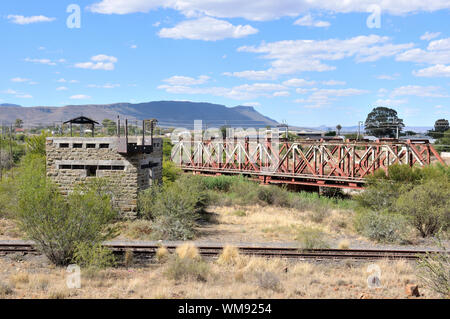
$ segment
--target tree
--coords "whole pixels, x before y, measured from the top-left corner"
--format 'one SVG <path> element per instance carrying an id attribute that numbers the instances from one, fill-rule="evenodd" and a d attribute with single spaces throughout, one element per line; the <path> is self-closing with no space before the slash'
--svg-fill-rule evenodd
<path id="1" fill-rule="evenodd" d="M 106 131 L 108 135 L 114 135 L 116 132 L 116 126 L 115 122 L 109 119 L 104 119 L 102 122 L 103 127 L 106 128 Z"/>
<path id="2" fill-rule="evenodd" d="M 378 137 L 396 137 L 397 127 L 399 134 L 404 126 L 403 120 L 398 118 L 397 113 L 394 109 L 383 107 L 376 107 L 369 113 L 366 119 L 365 124 L 365 129 L 368 134 Z"/>
<path id="3" fill-rule="evenodd" d="M 22 128 L 23 124 L 23 120 L 18 118 L 18 119 L 15 120 L 15 127 L 18 128 Z M 447 124 L 448 126 L 448 121 Z"/>
<path id="4" fill-rule="evenodd" d="M 440 138 L 436 140 L 435 145 L 436 150 L 440 152 L 449 152 L 450 150 L 450 129 L 443 133 L 442 132 Z"/>
<path id="5" fill-rule="evenodd" d="M 337 131 L 337 135 L 340 135 L 340 131 L 342 128 L 342 127 L 339 123 L 336 127 Z"/>
<path id="6" fill-rule="evenodd" d="M 434 129 L 435 132 L 443 132 L 447 131 L 450 127 L 449 126 L 449 121 L 445 119 L 440 119 L 435 122 Z"/>

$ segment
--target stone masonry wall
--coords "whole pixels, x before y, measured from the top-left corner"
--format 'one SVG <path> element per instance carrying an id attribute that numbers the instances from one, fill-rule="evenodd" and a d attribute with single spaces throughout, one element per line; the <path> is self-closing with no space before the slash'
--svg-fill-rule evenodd
<path id="1" fill-rule="evenodd" d="M 149 154 L 136 154 L 130 155 L 117 153 L 117 138 L 111 137 L 95 137 L 91 138 L 69 137 L 51 137 L 46 140 L 47 164 L 47 176 L 58 184 L 62 193 L 66 195 L 73 190 L 76 185 L 86 181 L 90 178 L 97 177 L 107 178 L 111 183 L 116 194 L 115 203 L 118 207 L 123 217 L 135 217 L 137 210 L 137 200 L 139 191 L 146 189 L 154 182 L 160 182 L 162 178 L 162 140 L 158 138 L 153 139 L 153 152 Z M 128 142 L 140 144 L 143 139 L 130 137 Z M 148 169 L 149 163 L 153 163 L 152 167 Z M 146 138 L 146 145 L 151 141 Z"/>

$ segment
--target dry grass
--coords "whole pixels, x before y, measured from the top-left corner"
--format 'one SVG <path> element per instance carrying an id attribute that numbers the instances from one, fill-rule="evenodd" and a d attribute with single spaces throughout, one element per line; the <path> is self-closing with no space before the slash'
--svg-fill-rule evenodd
<path id="1" fill-rule="evenodd" d="M 224 263 L 206 260 L 207 274 L 205 278 L 189 276 L 181 276 L 176 279 L 165 276 L 172 263 L 150 264 L 146 267 L 137 267 L 132 269 L 120 268 L 112 268 L 92 273 L 82 270 L 82 289 L 67 289 L 66 284 L 66 271 L 62 268 L 51 267 L 28 261 L 17 263 L 0 257 L 0 282 L 4 288 L 1 298 L 359 298 L 363 293 L 366 297 L 377 298 L 406 298 L 405 285 L 409 283 L 418 283 L 415 264 L 410 262 L 382 260 L 376 262 L 381 271 L 381 288 L 369 289 L 367 283 L 369 263 L 345 263 L 317 264 L 305 262 L 295 262 L 279 259 L 266 259 L 239 255 L 239 258 L 229 258 L 235 256 L 235 250 L 231 248 L 226 251 L 227 259 L 235 262 Z M 419 287 L 422 298 L 438 298 L 435 293 L 423 287 Z M 11 285 L 10 280 L 14 281 L 15 288 Z"/>
<path id="2" fill-rule="evenodd" d="M 23 237 L 23 233 L 20 232 L 17 227 L 14 221 L 10 219 L 2 218 L 0 218 L 0 240 L 4 240 L 19 239 Z"/>
<path id="3" fill-rule="evenodd" d="M 300 229 L 311 228 L 319 229 L 327 235 L 332 237 L 350 235 L 356 234 L 352 227 L 352 212 L 348 211 L 335 210 L 331 210 L 324 214 L 319 218 L 311 218 L 313 212 L 309 211 L 300 211 L 296 209 L 254 205 L 245 207 L 238 206 L 232 207 L 210 207 L 209 210 L 217 214 L 215 217 L 216 223 L 202 229 L 201 230 L 199 239 L 206 240 L 226 242 L 261 242 L 284 241 L 294 241 Z M 237 211 L 241 213 L 236 214 Z"/>
<path id="4" fill-rule="evenodd" d="M 238 263 L 241 259 L 241 256 L 239 252 L 239 249 L 235 247 L 226 245 L 228 246 L 224 247 L 222 252 L 219 256 L 217 260 L 218 264 L 230 265 L 234 265 Z"/>
<path id="5" fill-rule="evenodd" d="M 167 248 L 163 246 L 157 249 L 155 256 L 158 262 L 162 263 L 163 262 L 167 261 L 168 258 L 170 254 Z"/>
<path id="6" fill-rule="evenodd" d="M 350 242 L 348 240 L 344 239 L 345 240 L 341 240 L 338 245 L 338 249 L 349 249 L 350 246 Z"/>
<path id="7" fill-rule="evenodd" d="M 176 248 L 176 253 L 180 259 L 198 259 L 200 256 L 198 248 L 192 243 L 186 243 L 181 245 Z"/>

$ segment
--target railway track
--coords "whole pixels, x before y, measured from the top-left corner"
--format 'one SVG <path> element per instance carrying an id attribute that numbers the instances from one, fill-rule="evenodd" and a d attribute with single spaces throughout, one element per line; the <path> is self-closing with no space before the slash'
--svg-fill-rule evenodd
<path id="1" fill-rule="evenodd" d="M 290 247 L 265 247 L 237 246 L 241 254 L 262 257 L 272 258 L 276 257 L 280 258 L 299 259 L 315 259 L 319 260 L 348 259 L 370 260 L 377 259 L 404 259 L 413 260 L 418 259 L 428 253 L 435 253 L 439 251 L 409 250 L 378 250 L 356 249 L 312 249 L 306 250 Z M 131 250 L 136 256 L 145 257 L 153 257 L 160 245 L 130 244 L 105 244 L 105 246 L 110 248 L 113 252 L 119 255 Z M 0 255 L 15 253 L 24 254 L 39 254 L 30 243 L 0 243 Z M 223 251 L 223 246 L 197 246 L 201 255 L 207 257 L 216 257 Z M 174 252 L 178 246 L 176 245 L 164 245 L 170 252 Z"/>

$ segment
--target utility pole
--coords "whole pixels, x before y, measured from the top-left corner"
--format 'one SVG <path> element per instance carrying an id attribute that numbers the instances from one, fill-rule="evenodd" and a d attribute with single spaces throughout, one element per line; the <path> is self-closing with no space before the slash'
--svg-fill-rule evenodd
<path id="1" fill-rule="evenodd" d="M 362 121 L 358 121 L 358 131 L 357 140 L 359 140 L 361 135 L 361 124 L 363 124 L 363 123 Z"/>

